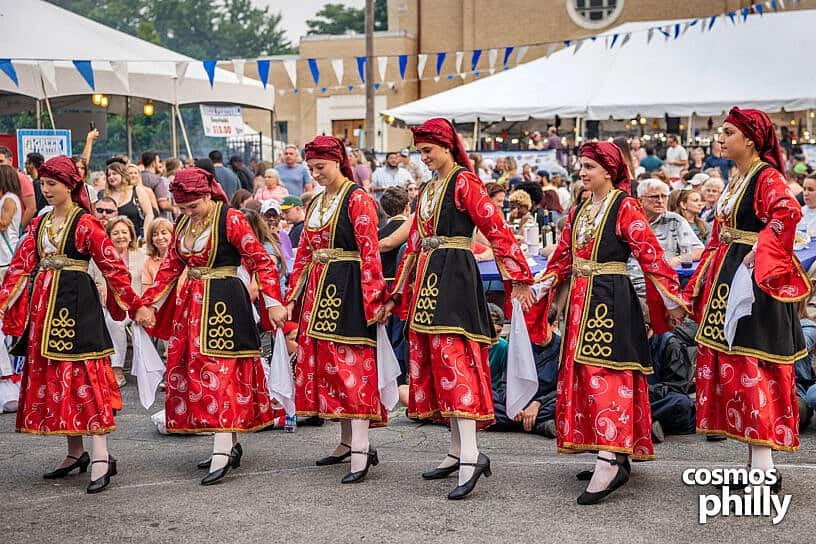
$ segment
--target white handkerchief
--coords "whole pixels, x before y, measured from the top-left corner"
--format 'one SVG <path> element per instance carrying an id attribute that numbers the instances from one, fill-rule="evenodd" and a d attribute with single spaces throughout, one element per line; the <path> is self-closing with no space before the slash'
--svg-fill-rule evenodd
<path id="1" fill-rule="evenodd" d="M 378 387 L 383 405 L 386 409 L 391 410 L 396 406 L 399 400 L 397 379 L 401 373 L 399 365 L 388 336 L 385 326 L 381 324 L 377 324 L 377 357 Z"/>
<path id="2" fill-rule="evenodd" d="M 732 346 L 739 320 L 745 316 L 750 316 L 752 312 L 752 306 L 755 300 L 753 288 L 752 271 L 747 268 L 743 263 L 738 267 L 731 284 L 725 314 L 724 333 L 730 349 L 731 345 Z"/>
<path id="3" fill-rule="evenodd" d="M 267 378 L 269 394 L 271 398 L 278 401 L 284 408 L 287 415 L 294 416 L 296 411 L 294 386 L 291 369 L 289 362 L 289 358 L 286 347 L 286 341 L 283 333 L 282 328 L 278 328 L 275 336 L 273 352 L 268 368 Z"/>
<path id="4" fill-rule="evenodd" d="M 149 337 L 142 327 L 134 323 L 132 340 L 133 346 L 133 361 L 131 375 L 136 376 L 140 402 L 146 410 L 152 405 L 155 399 L 156 389 L 163 379 L 165 371 L 165 366 Z"/>
<path id="5" fill-rule="evenodd" d="M 6 335 L 0 331 L 0 377 L 13 374 L 13 368 L 6 344 Z M 0 321 L 0 327 L 2 324 Z"/>
<path id="6" fill-rule="evenodd" d="M 508 417 L 513 418 L 528 405 L 538 389 L 538 378 L 531 344 L 522 308 L 519 300 L 512 300 L 513 308 L 510 329 L 509 345 L 507 365 L 507 371 L 506 410 Z"/>

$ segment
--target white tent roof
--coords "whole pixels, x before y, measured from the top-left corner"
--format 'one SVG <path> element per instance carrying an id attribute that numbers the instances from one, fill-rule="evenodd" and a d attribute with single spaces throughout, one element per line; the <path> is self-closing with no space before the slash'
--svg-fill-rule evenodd
<path id="1" fill-rule="evenodd" d="M 816 10 L 798 10 L 781 13 L 749 16 L 745 24 L 738 14 L 736 26 L 726 17 L 719 17 L 711 30 L 707 31 L 708 20 L 701 20 L 674 40 L 674 24 L 686 25 L 687 20 L 628 23 L 606 32 L 594 41 L 587 39 L 576 53 L 571 47 L 486 78 L 382 112 L 410 124 L 419 124 L 432 117 L 446 117 L 457 122 L 490 121 L 581 116 L 590 119 L 629 118 L 639 114 L 649 117 L 663 116 L 718 115 L 736 105 L 772 111 L 816 108 L 816 72 L 809 70 L 812 51 L 816 50 Z M 667 40 L 656 30 L 651 42 L 647 44 L 648 28 L 671 26 L 671 37 Z M 615 48 L 607 49 L 605 36 L 619 35 Z M 628 44 L 620 46 L 626 33 L 632 33 Z"/>
<path id="2" fill-rule="evenodd" d="M 20 94 L 39 99 L 45 98 L 44 85 L 48 98 L 96 93 L 139 97 L 172 104 L 213 103 L 231 103 L 264 109 L 273 109 L 275 93 L 271 84 L 265 89 L 257 80 L 246 78 L 240 84 L 235 73 L 217 68 L 212 89 L 201 62 L 118 31 L 40 0 L 0 0 L 0 56 L 13 61 L 20 87 L 0 71 L 0 92 Z M 61 59 L 54 62 L 56 89 L 42 80 L 39 61 L 18 59 Z M 92 60 L 96 91 L 92 91 L 71 60 Z M 128 85 L 124 85 L 108 61 L 127 61 Z M 175 64 L 180 61 L 191 61 L 183 78 L 178 82 Z"/>

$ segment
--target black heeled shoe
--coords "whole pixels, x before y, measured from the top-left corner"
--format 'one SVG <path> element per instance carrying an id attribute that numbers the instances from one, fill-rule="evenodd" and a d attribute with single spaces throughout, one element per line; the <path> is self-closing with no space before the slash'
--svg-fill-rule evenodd
<path id="1" fill-rule="evenodd" d="M 240 443 L 236 443 L 231 450 L 232 459 L 231 460 L 232 468 L 238 468 L 240 464 L 243 453 L 243 449 Z M 197 466 L 198 469 L 209 469 L 210 465 L 211 465 L 212 457 L 198 463 Z"/>
<path id="2" fill-rule="evenodd" d="M 350 454 L 366 455 L 367 456 L 365 468 L 362 471 L 350 472 L 342 478 L 341 483 L 346 484 L 357 483 L 363 480 L 366 476 L 370 467 L 378 465 L 379 461 L 376 450 L 369 449 L 369 452 L 350 451 Z"/>
<path id="3" fill-rule="evenodd" d="M 474 472 L 467 482 L 454 488 L 448 495 L 448 500 L 459 500 L 463 499 L 472 492 L 479 478 L 483 473 L 486 478 L 492 475 L 490 460 L 486 455 L 480 452 L 476 463 L 468 463 L 460 462 L 458 466 L 474 466 Z"/>
<path id="4" fill-rule="evenodd" d="M 460 458 L 449 454 L 445 457 L 449 457 L 456 460 L 456 463 L 450 466 L 446 467 L 435 468 L 435 469 L 422 473 L 422 478 L 428 480 L 442 479 L 446 478 L 453 473 L 459 470 L 460 464 Z"/>
<path id="5" fill-rule="evenodd" d="M 92 480 L 86 489 L 87 494 L 94 494 L 103 491 L 109 484 L 112 476 L 116 475 L 118 472 L 116 459 L 109 455 L 107 460 L 95 460 L 91 462 L 91 464 L 100 463 L 107 463 L 108 469 L 102 477 L 96 480 Z"/>
<path id="6" fill-rule="evenodd" d="M 576 478 L 581 481 L 590 481 L 594 473 L 594 470 L 585 470 L 580 472 L 576 476 Z M 627 459 L 620 465 L 631 475 L 632 470 L 630 462 L 627 456 Z"/>
<path id="7" fill-rule="evenodd" d="M 608 459 L 598 456 L 597 458 L 618 467 L 617 473 L 606 489 L 596 492 L 592 492 L 584 491 L 577 499 L 578 505 L 590 505 L 595 504 L 625 484 L 629 481 L 629 472 L 622 468 L 624 463 L 614 459 Z"/>
<path id="8" fill-rule="evenodd" d="M 345 447 L 349 449 L 349 451 L 342 455 L 330 455 L 317 460 L 315 463 L 318 466 L 326 466 L 338 464 L 342 462 L 350 457 L 352 453 L 350 445 L 341 442 L 340 445 Z"/>
<path id="9" fill-rule="evenodd" d="M 74 459 L 75 462 L 66 467 L 58 468 L 48 472 L 43 475 L 43 479 L 58 479 L 66 476 L 75 469 L 78 468 L 80 473 L 85 473 L 87 470 L 90 463 L 90 457 L 87 452 L 83 452 L 80 457 L 75 457 L 68 454 L 67 458 Z"/>
<path id="10" fill-rule="evenodd" d="M 201 481 L 201 485 L 211 485 L 216 483 L 225 477 L 235 462 L 235 456 L 231 453 L 214 452 L 213 456 L 217 455 L 229 457 L 225 466 L 207 474 Z"/>

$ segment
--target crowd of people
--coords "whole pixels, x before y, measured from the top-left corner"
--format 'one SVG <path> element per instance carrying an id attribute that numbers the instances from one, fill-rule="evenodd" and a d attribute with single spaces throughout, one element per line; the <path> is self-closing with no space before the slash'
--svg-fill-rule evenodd
<path id="1" fill-rule="evenodd" d="M 147 151 L 137 165 L 124 156 L 111 157 L 101 172 L 89 173 L 87 166 L 96 133 L 89 134 L 81 157 L 45 159 L 34 152 L 26 157 L 25 173 L 13 169 L 10 150 L 0 147 L 0 308 L 6 334 L 30 340 L 15 352 L 13 372 L 0 377 L 0 408 L 19 412 L 18 431 L 68 435 L 68 457 L 45 477 L 54 479 L 91 465 L 90 494 L 105 489 L 117 468 L 104 440 L 120 407 L 130 326 L 140 324 L 150 332 L 167 361 L 165 407 L 168 432 L 215 432 L 204 485 L 214 484 L 239 465 L 244 451 L 235 434 L 277 425 L 280 409 L 270 397 L 258 355 L 264 334 L 282 327 L 292 359 L 297 413 L 303 423 L 340 420 L 339 445 L 317 465 L 351 462 L 343 483 L 361 482 L 379 459 L 369 440 L 369 428 L 386 425 L 389 416 L 377 385 L 377 324 L 384 325 L 399 365 L 398 393 L 410 419 L 449 424 L 452 444 L 442 462 L 422 477 L 431 480 L 459 473 L 449 499 L 464 499 L 491 470 L 489 458 L 477 448 L 476 430 L 527 432 L 557 439 L 559 452 L 598 452 L 595 468 L 577 475 L 590 483 L 578 503 L 593 504 L 627 482 L 633 460 L 650 460 L 665 434 L 705 433 L 710 441 L 731 437 L 749 443 L 749 465 L 772 469 L 771 449 L 793 451 L 816 406 L 816 377 L 811 360 L 816 340 L 816 324 L 807 316 L 811 282 L 792 259 L 794 237 L 816 235 L 816 175 L 794 155 L 788 162 L 764 113 L 734 108 L 708 154 L 698 148 L 689 153 L 672 134 L 663 160 L 636 139 L 586 143 L 575 151 L 563 145 L 554 127 L 540 145 L 556 147 L 568 175 L 518 165 L 510 155 L 491 162 L 466 153 L 451 123 L 436 118 L 413 130 L 419 161 L 407 149 L 387 153 L 382 164 L 332 137 L 318 136 L 302 150 L 287 145 L 278 164 L 225 158 L 219 149 L 185 163 Z M 507 317 L 512 299 L 523 306 L 538 378 L 538 390 L 520 411 L 509 413 Z M 725 346 L 723 305 L 741 263 L 754 271 L 756 297 L 772 323 L 747 316 Z M 35 387 L 84 360 L 86 373 L 62 388 L 68 400 L 86 385 L 98 396 L 94 407 L 65 406 L 56 395 L 45 412 L 37 407 Z M 724 413 L 726 404 L 739 395 L 769 403 L 784 437 L 762 422 L 750 430 Z M 750 366 L 759 386 L 751 390 L 728 383 L 721 369 L 736 362 Z M 476 263 L 494 259 L 504 281 L 502 293 L 486 293 Z M 539 234 L 547 268 L 533 278 L 526 255 L 529 229 Z M 90 311 L 81 331 L 70 330 L 68 316 Z M 73 333 L 97 333 L 84 344 L 63 340 Z M 95 308 L 79 308 L 75 294 L 99 301 Z M 84 452 L 81 434 L 92 435 L 92 456 Z M 791 390 L 770 395 L 769 380 Z M 676 272 L 700 263 L 689 280 Z M 780 346 L 761 340 L 771 329 Z M 25 328 L 30 305 L 33 329 Z"/>

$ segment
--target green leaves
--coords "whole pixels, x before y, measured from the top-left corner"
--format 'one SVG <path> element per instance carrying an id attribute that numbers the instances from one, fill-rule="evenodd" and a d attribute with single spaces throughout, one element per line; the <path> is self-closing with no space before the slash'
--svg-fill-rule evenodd
<path id="1" fill-rule="evenodd" d="M 308 34 L 341 35 L 348 33 L 365 33 L 365 8 L 355 8 L 336 3 L 325 4 L 321 10 L 317 12 L 315 18 L 307 20 Z M 387 30 L 387 0 L 375 0 L 375 31 Z"/>

